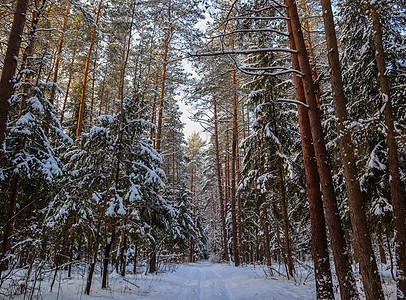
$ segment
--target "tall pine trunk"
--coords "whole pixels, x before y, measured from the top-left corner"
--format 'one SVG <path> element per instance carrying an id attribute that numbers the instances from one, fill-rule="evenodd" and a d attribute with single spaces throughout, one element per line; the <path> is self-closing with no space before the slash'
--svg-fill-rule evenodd
<path id="1" fill-rule="evenodd" d="M 303 155 L 309 206 L 310 213 L 312 244 L 315 273 L 316 289 L 317 299 L 331 299 L 334 297 L 332 280 L 330 266 L 327 236 L 323 206 L 320 189 L 320 184 L 312 139 L 311 135 L 310 126 L 307 110 L 303 105 L 298 105 L 298 111 L 301 142 L 301 146 Z M 297 100 L 306 103 L 302 81 L 294 72 L 294 79 L 295 91 Z M 292 68 L 296 70 L 300 70 L 298 61 L 297 54 L 291 54 L 292 64 Z M 295 43 L 292 37 L 291 25 L 289 20 L 290 49 L 296 49 Z"/>
<path id="2" fill-rule="evenodd" d="M 315 93 L 319 109 L 321 106 L 321 93 L 319 83 L 317 82 L 318 78 L 318 74 L 317 67 L 316 58 L 314 54 L 314 50 L 313 45 L 311 39 L 311 30 L 310 23 L 308 19 L 306 19 L 305 24 L 305 28 L 307 36 L 307 42 L 309 54 L 309 57 L 312 64 L 312 74 L 313 76 Z M 306 4 L 303 4 L 303 8 L 304 12 L 307 12 L 308 8 Z"/>
<path id="3" fill-rule="evenodd" d="M 343 166 L 343 171 L 345 180 L 346 192 L 347 193 L 354 239 L 356 256 L 359 262 L 365 294 L 367 299 L 383 299 L 383 293 L 369 231 L 367 225 L 366 211 L 363 206 L 362 195 L 358 178 L 358 174 L 354 152 L 354 146 L 351 139 L 351 134 L 346 128 L 347 117 L 346 100 L 344 91 L 335 28 L 332 9 L 330 0 L 321 0 L 323 13 L 330 71 L 330 76 L 336 119 L 336 123 L 339 135 L 338 142 L 340 154 Z"/>
<path id="4" fill-rule="evenodd" d="M 12 95 L 13 91 L 14 82 L 13 78 L 15 74 L 17 66 L 17 58 L 19 57 L 19 53 L 22 36 L 26 19 L 26 13 L 29 1 L 30 0 L 17 0 L 12 26 L 10 32 L 7 48 L 3 64 L 2 74 L 0 80 L 0 166 L 2 168 L 5 154 L 5 144 L 6 129 L 9 111 L 9 100 Z M 3 253 L 0 255 L 4 255 L 4 251 Z"/>
<path id="5" fill-rule="evenodd" d="M 355 281 L 352 273 L 348 250 L 340 217 L 332 179 L 331 170 L 320 119 L 320 112 L 318 108 L 313 84 L 312 73 L 307 53 L 295 0 L 284 0 L 288 7 L 291 24 L 292 36 L 295 42 L 300 70 L 303 74 L 302 79 L 306 101 L 309 107 L 308 110 L 311 132 L 322 191 L 325 210 L 326 210 L 326 217 L 329 228 L 332 243 L 335 265 L 340 287 L 341 295 L 343 299 L 357 299 L 358 297 L 355 285 Z"/>
<path id="6" fill-rule="evenodd" d="M 63 123 L 65 110 L 66 108 L 67 100 L 69 95 L 71 82 L 72 80 L 73 66 L 75 61 L 76 53 L 76 47 L 73 53 L 72 58 L 70 65 L 69 76 L 64 99 L 61 112 L 60 123 L 61 124 Z"/>
<path id="7" fill-rule="evenodd" d="M 371 5 L 371 10 L 374 33 L 376 59 L 378 70 L 378 79 L 385 103 L 384 116 L 387 129 L 386 139 L 388 150 L 388 159 L 390 178 L 389 182 L 390 186 L 393 209 L 395 230 L 396 231 L 395 240 L 397 245 L 396 250 L 397 272 L 396 280 L 397 282 L 397 295 L 398 299 L 406 299 L 406 233 L 405 222 L 406 210 L 405 199 L 399 169 L 398 148 L 396 140 L 396 132 L 394 126 L 389 82 L 386 73 L 385 53 L 384 53 L 382 28 L 378 11 L 376 5 Z"/>
<path id="8" fill-rule="evenodd" d="M 232 147 L 231 170 L 231 208 L 232 226 L 233 246 L 233 250 L 234 262 L 235 266 L 240 266 L 240 259 L 238 239 L 238 224 L 236 202 L 237 202 L 236 175 L 237 150 L 238 130 L 238 101 L 237 92 L 236 71 L 234 66 L 232 71 L 233 95 L 233 112 L 232 135 Z M 234 39 L 232 39 L 232 48 L 234 51 Z"/>
<path id="9" fill-rule="evenodd" d="M 284 177 L 282 169 L 282 164 L 280 164 L 279 169 L 280 190 L 281 194 L 281 204 L 283 220 L 284 238 L 284 249 L 285 263 L 287 264 L 288 270 L 289 275 L 293 277 L 294 267 L 292 257 L 290 241 L 289 230 L 289 220 L 287 203 L 285 186 Z"/>
<path id="10" fill-rule="evenodd" d="M 0 255 L 0 273 L 7 268 L 8 263 L 7 261 L 3 261 L 10 247 L 10 240 L 14 227 L 16 221 L 16 217 L 15 213 L 17 208 L 17 202 L 19 190 L 19 181 L 20 177 L 18 172 L 13 172 L 11 182 L 11 189 L 8 196 L 9 198 L 7 212 L 7 218 L 3 233 L 2 248 Z M 47 0 L 43 0 L 40 7 L 38 7 L 39 0 L 34 2 L 34 7 L 32 11 L 32 16 L 30 24 L 31 29 L 28 38 L 28 42 L 24 51 L 21 69 L 28 69 L 31 67 L 32 57 L 35 51 L 36 30 L 39 19 L 46 1 Z M 25 75 L 23 91 L 23 95 L 21 99 L 19 114 L 21 116 L 26 106 L 26 101 L 29 96 L 31 84 L 31 74 L 29 73 Z M 22 150 L 25 146 L 25 138 L 19 140 L 16 147 L 17 151 Z"/>
<path id="11" fill-rule="evenodd" d="M 79 139 L 81 135 L 83 119 L 84 111 L 85 101 L 87 86 L 88 74 L 90 65 L 90 61 L 95 39 L 97 26 L 100 18 L 100 14 L 103 0 L 100 0 L 97 11 L 95 25 L 92 29 L 91 37 L 90 41 L 89 48 L 86 59 L 82 87 L 80 104 L 79 111 L 77 127 L 76 134 L 76 138 L 75 145 L 78 146 L 79 144 Z"/>
<path id="12" fill-rule="evenodd" d="M 172 27 L 169 27 L 167 33 L 166 38 L 164 44 L 164 53 L 162 73 L 161 82 L 161 88 L 159 97 L 158 114 L 157 127 L 156 144 L 156 148 L 159 153 L 161 150 L 161 140 L 162 128 L 163 114 L 164 100 L 164 96 L 166 81 L 166 72 L 168 61 L 168 56 L 169 48 L 172 36 Z M 171 0 L 168 0 L 168 22 L 171 23 L 172 16 L 171 13 Z"/>
<path id="13" fill-rule="evenodd" d="M 191 182 L 190 189 L 192 193 L 192 202 L 193 210 L 192 219 L 195 224 L 196 221 L 196 209 L 195 194 L 194 189 L 195 183 L 194 168 L 192 164 L 191 175 Z M 191 235 L 189 239 L 189 261 L 190 263 L 194 262 L 194 256 L 195 244 L 193 235 L 191 232 Z M 192 161 L 196 158 L 192 157 Z"/>
<path id="14" fill-rule="evenodd" d="M 55 85 L 57 83 L 58 77 L 59 65 L 60 59 L 62 52 L 66 27 L 68 21 L 68 17 L 71 5 L 71 1 L 67 1 L 67 3 L 63 18 L 63 22 L 61 28 L 61 32 L 59 38 L 55 56 L 54 68 L 53 73 L 52 81 Z M 51 91 L 50 97 L 50 101 L 53 105 L 55 96 L 56 91 L 56 87 L 57 86 L 53 85 Z"/>
<path id="15" fill-rule="evenodd" d="M 223 259 L 227 260 L 228 256 L 227 233 L 226 229 L 225 214 L 224 196 L 222 182 L 221 165 L 220 161 L 219 148 L 219 138 L 218 127 L 217 106 L 217 102 L 215 97 L 213 101 L 214 103 L 214 124 L 215 144 L 216 160 L 217 178 L 219 194 L 220 202 L 220 210 L 221 220 L 222 234 L 223 240 L 222 238 L 223 248 Z"/>

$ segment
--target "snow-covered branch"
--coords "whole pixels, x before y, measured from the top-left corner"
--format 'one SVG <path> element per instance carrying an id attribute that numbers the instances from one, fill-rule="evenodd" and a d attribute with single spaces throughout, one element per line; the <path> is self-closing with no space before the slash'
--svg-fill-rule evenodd
<path id="1" fill-rule="evenodd" d="M 240 55 L 245 55 L 257 53 L 279 52 L 296 53 L 297 53 L 297 51 L 292 49 L 286 48 L 259 48 L 257 49 L 237 50 L 225 50 L 209 52 L 197 53 L 188 53 L 189 57 L 200 57 L 209 56 L 230 55 L 235 54 L 237 55 L 242 54 Z"/>
<path id="2" fill-rule="evenodd" d="M 229 32 L 224 33 L 213 37 L 210 39 L 220 38 L 234 34 L 239 33 L 246 33 L 265 32 L 271 32 L 275 33 L 288 37 L 289 35 L 290 34 L 281 31 L 270 28 L 260 28 L 256 29 L 240 29 Z"/>
<path id="3" fill-rule="evenodd" d="M 291 99 L 278 98 L 277 101 L 279 102 L 283 102 L 297 105 L 301 105 L 307 108 L 309 108 L 309 104 L 308 106 L 307 104 L 297 100 Z"/>

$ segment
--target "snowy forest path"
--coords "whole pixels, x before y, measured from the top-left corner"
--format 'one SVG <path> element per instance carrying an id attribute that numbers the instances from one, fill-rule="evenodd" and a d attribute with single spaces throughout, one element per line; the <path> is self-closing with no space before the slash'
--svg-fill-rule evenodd
<path id="1" fill-rule="evenodd" d="M 137 299 L 170 300 L 246 300 L 254 299 L 275 300 L 315 300 L 315 288 L 314 281 L 303 283 L 277 276 L 269 277 L 264 276 L 264 266 L 254 266 L 236 267 L 228 264 L 216 263 L 211 263 L 207 261 L 201 261 L 194 263 L 177 265 L 170 271 L 154 275 L 141 273 L 134 275 L 129 274 L 124 278 L 114 271 L 109 276 L 109 286 L 106 290 L 101 288 L 101 277 L 100 272 L 95 273 L 93 285 L 90 295 L 82 294 L 86 283 L 82 273 L 76 271 L 71 279 L 64 275 L 58 277 L 61 281 L 54 290 L 50 292 L 50 284 L 52 280 L 52 276 L 47 280 L 42 281 L 40 294 L 43 300 L 92 300 L 96 299 L 101 300 L 133 300 Z M 14 298 L 14 300 L 23 300 L 23 295 Z"/>
<path id="2" fill-rule="evenodd" d="M 188 269 L 190 272 L 190 280 L 187 284 L 187 290 L 185 294 L 183 299 L 199 299 L 203 300 L 208 299 L 220 299 L 224 300 L 233 299 L 230 297 L 230 293 L 224 281 L 218 274 L 215 270 L 211 268 L 212 264 L 206 261 L 203 261 L 198 263 L 190 265 Z"/>

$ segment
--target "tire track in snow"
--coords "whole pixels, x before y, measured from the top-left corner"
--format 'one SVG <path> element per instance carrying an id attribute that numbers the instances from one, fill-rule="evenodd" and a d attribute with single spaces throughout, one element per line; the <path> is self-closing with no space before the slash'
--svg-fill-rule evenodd
<path id="1" fill-rule="evenodd" d="M 231 299 L 229 291 L 223 279 L 214 271 L 210 269 L 211 263 L 203 262 L 191 267 L 190 281 L 187 285 L 187 291 L 183 299 L 195 299 L 206 300 L 217 299 L 226 300 Z"/>
<path id="2" fill-rule="evenodd" d="M 201 273 L 199 269 L 195 267 L 191 269 L 190 278 L 189 282 L 186 283 L 186 293 L 184 297 L 183 298 L 184 300 L 195 299 L 200 299 L 200 291 L 201 277 Z"/>

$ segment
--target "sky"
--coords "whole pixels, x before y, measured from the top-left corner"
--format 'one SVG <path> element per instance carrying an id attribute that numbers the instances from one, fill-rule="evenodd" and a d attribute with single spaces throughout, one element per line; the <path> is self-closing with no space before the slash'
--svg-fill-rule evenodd
<path id="1" fill-rule="evenodd" d="M 185 124 L 183 131 L 186 139 L 193 133 L 195 132 L 199 133 L 202 138 L 205 139 L 207 134 L 202 131 L 204 131 L 203 129 L 198 122 L 193 122 L 195 121 L 190 120 L 190 117 L 193 113 L 193 107 L 189 106 L 182 102 L 182 101 L 178 100 L 178 102 L 180 109 L 182 113 L 181 117 L 181 121 Z"/>
<path id="2" fill-rule="evenodd" d="M 198 132 L 203 140 L 208 141 L 210 137 L 210 135 L 204 131 L 203 127 L 197 122 L 190 120 L 190 118 L 193 114 L 194 110 L 193 107 L 184 103 L 178 98 L 178 104 L 182 113 L 181 120 L 185 125 L 183 131 L 186 139 L 194 132 Z M 205 31 L 208 25 L 213 21 L 208 12 L 206 11 L 204 14 L 204 19 L 200 20 L 195 26 L 203 31 Z M 185 60 L 182 63 L 184 68 L 186 72 L 191 73 L 193 77 L 198 77 L 197 73 L 193 70 L 191 65 L 189 61 Z"/>
<path id="3" fill-rule="evenodd" d="M 204 141 L 208 141 L 210 137 L 208 133 L 204 131 L 203 127 L 197 122 L 191 120 L 190 118 L 195 111 L 192 105 L 187 105 L 182 101 L 182 97 L 178 97 L 177 102 L 179 106 L 182 113 L 180 120 L 185 124 L 183 132 L 186 139 L 194 132 L 199 133 L 201 137 Z M 198 78 L 198 74 L 193 70 L 191 63 L 187 60 L 183 60 L 182 65 L 186 72 L 192 74 L 192 77 Z"/>

